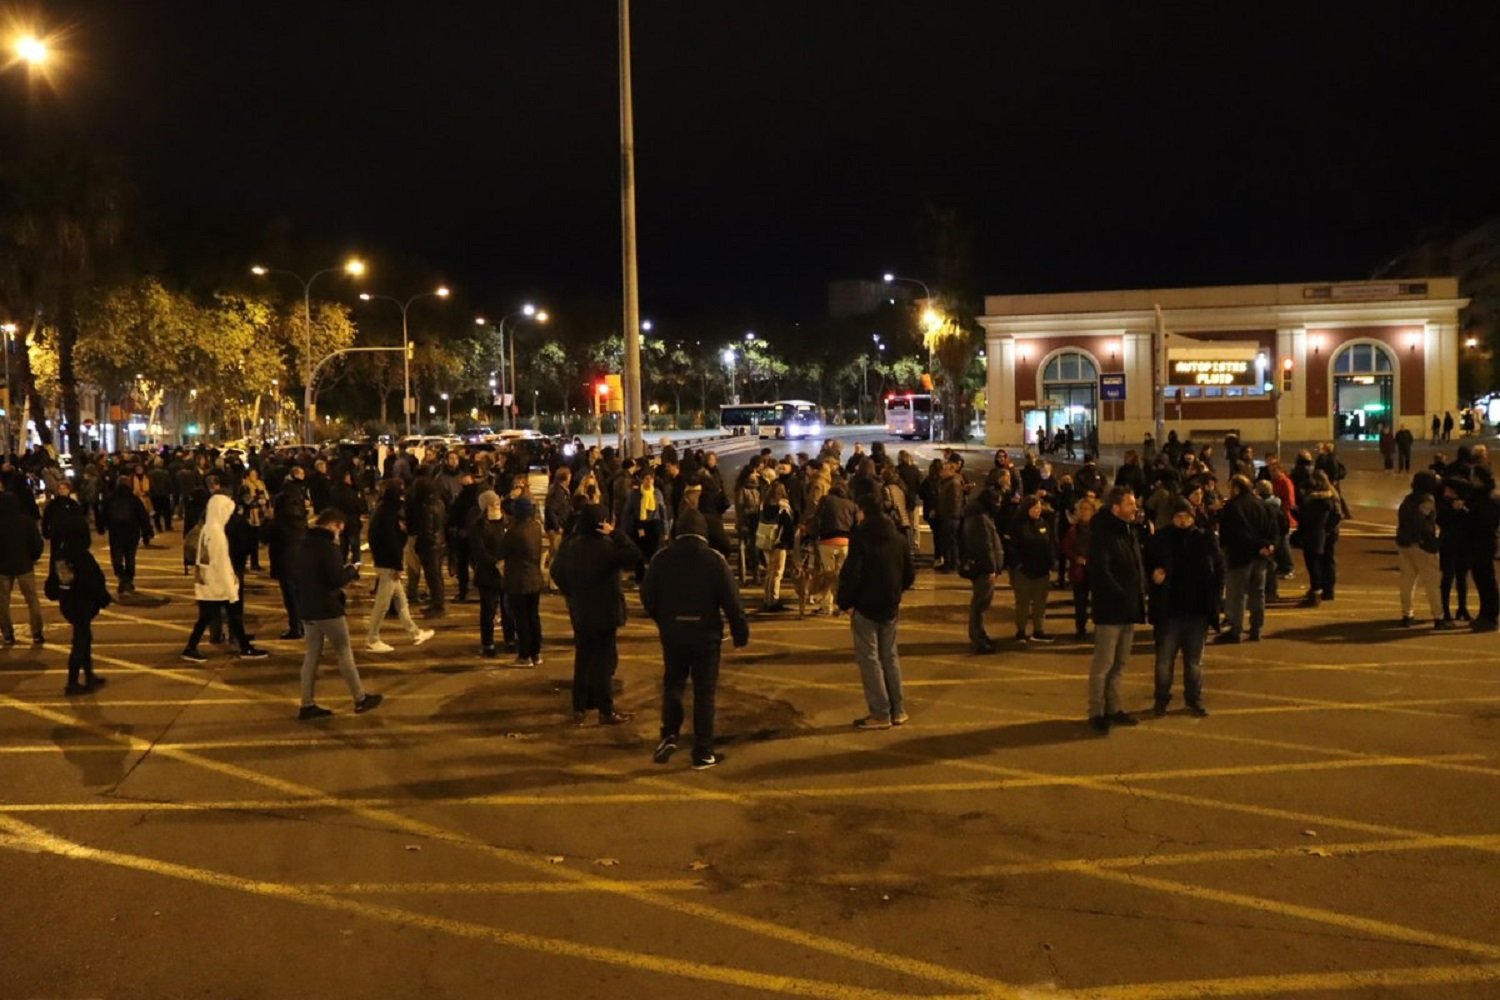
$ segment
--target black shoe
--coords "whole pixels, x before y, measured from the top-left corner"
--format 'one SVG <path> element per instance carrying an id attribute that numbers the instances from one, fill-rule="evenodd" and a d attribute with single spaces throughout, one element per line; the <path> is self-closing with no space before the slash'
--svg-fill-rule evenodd
<path id="1" fill-rule="evenodd" d="M 989 654 L 994 652 L 996 648 L 992 640 L 987 638 L 977 642 L 971 643 L 970 649 L 973 654 L 980 655 Z"/>
<path id="2" fill-rule="evenodd" d="M 305 721 L 319 719 L 328 717 L 332 715 L 332 711 L 315 704 L 301 706 L 298 715 L 298 721 Z"/>
<path id="3" fill-rule="evenodd" d="M 599 720 L 599 725 L 618 725 L 628 722 L 633 719 L 634 713 L 614 711 L 608 714 L 601 713 Z"/>
<path id="4" fill-rule="evenodd" d="M 1138 725 L 1138 720 L 1129 714 L 1123 711 L 1118 711 L 1109 715 L 1109 720 L 1112 725 L 1133 726 Z"/>
<path id="5" fill-rule="evenodd" d="M 250 645 L 239 651 L 237 658 L 251 660 L 255 660 L 267 658 L 270 654 L 266 650 Z"/>
<path id="6" fill-rule="evenodd" d="M 14 635 L 7 635 L 3 637 L 3 646 L 14 646 L 16 642 Z"/>
<path id="7" fill-rule="evenodd" d="M 439 608 L 428 608 L 423 614 L 424 619 L 434 620 L 446 617 L 447 612 L 445 607 Z"/>
<path id="8" fill-rule="evenodd" d="M 96 675 L 90 675 L 85 678 L 84 686 L 91 691 L 105 686 L 108 682 L 107 678 Z"/>
<path id="9" fill-rule="evenodd" d="M 1451 619 L 1439 619 L 1434 622 L 1434 631 L 1447 631 L 1454 630 L 1458 628 L 1457 624 Z"/>
<path id="10" fill-rule="evenodd" d="M 1043 632 L 1036 632 L 1027 640 L 1032 643 L 1043 644 L 1050 644 L 1055 641 L 1053 637 Z"/>
<path id="11" fill-rule="evenodd" d="M 1251 642 L 1260 642 L 1262 637 L 1260 629 L 1251 628 L 1246 637 L 1246 641 Z"/>
<path id="12" fill-rule="evenodd" d="M 1091 716 L 1088 721 L 1091 728 L 1100 733 L 1107 734 L 1110 730 L 1110 719 L 1106 716 L 1100 715 L 1098 716 Z"/>
<path id="13" fill-rule="evenodd" d="M 1154 703 L 1152 711 L 1153 716 L 1160 718 L 1166 715 L 1169 702 L 1159 700 Z"/>
<path id="14" fill-rule="evenodd" d="M 1208 716 L 1208 710 L 1200 703 L 1190 703 L 1187 707 L 1189 714 L 1196 718 L 1202 718 Z"/>
<path id="15" fill-rule="evenodd" d="M 64 694 L 67 696 L 73 696 L 87 694 L 89 689 L 85 685 L 75 682 L 69 682 L 65 685 Z"/>
<path id="16" fill-rule="evenodd" d="M 1027 635 L 1024 630 L 1018 630 L 1015 635 L 1015 641 L 1023 643 L 1027 641 Z"/>
<path id="17" fill-rule="evenodd" d="M 500 655 L 495 645 L 481 647 L 480 654 L 483 658 L 492 659 L 496 658 Z"/>
<path id="18" fill-rule="evenodd" d="M 195 648 L 186 648 L 181 654 L 182 659 L 190 662 L 199 663 L 206 663 L 207 657 Z"/>
<path id="19" fill-rule="evenodd" d="M 721 755 L 716 755 L 711 753 L 704 756 L 694 758 L 692 765 L 692 770 L 704 770 L 712 768 L 722 762 L 723 758 Z"/>
<path id="20" fill-rule="evenodd" d="M 38 634 L 33 637 L 32 642 L 33 647 L 45 645 L 45 636 Z"/>
<path id="21" fill-rule="evenodd" d="M 1402 616 L 1400 623 L 1403 627 L 1409 628 L 1415 626 L 1415 619 L 1414 615 L 1408 614 Z"/>
<path id="22" fill-rule="evenodd" d="M 366 693 L 355 705 L 354 711 L 357 715 L 372 710 L 380 705 L 383 700 L 383 695 L 376 693 Z"/>
<path id="23" fill-rule="evenodd" d="M 1460 608 L 1455 617 L 1458 621 L 1471 621 L 1471 616 L 1467 609 Z"/>
<path id="24" fill-rule="evenodd" d="M 225 640 L 223 634 L 216 634 L 218 635 L 211 634 L 208 639 L 209 643 L 212 645 L 222 645 Z"/>
<path id="25" fill-rule="evenodd" d="M 653 761 L 658 764 L 664 764 L 668 762 L 671 756 L 678 748 L 677 736 L 665 736 L 660 741 L 653 754 Z"/>
<path id="26" fill-rule="evenodd" d="M 1241 637 L 1238 631 L 1230 630 L 1219 634 L 1213 640 L 1215 644 L 1236 644 L 1241 642 Z"/>
<path id="27" fill-rule="evenodd" d="M 304 635 L 303 631 L 299 629 L 289 629 L 281 634 L 279 638 L 283 640 L 293 640 L 302 639 Z"/>
<path id="28" fill-rule="evenodd" d="M 1500 624 L 1494 619 L 1484 619 L 1474 619 L 1471 623 L 1471 630 L 1475 632 L 1492 632 L 1500 628 Z"/>
<path id="29" fill-rule="evenodd" d="M 1304 608 L 1315 608 L 1320 606 L 1321 600 L 1320 595 L 1313 593 L 1305 595 L 1296 606 Z"/>

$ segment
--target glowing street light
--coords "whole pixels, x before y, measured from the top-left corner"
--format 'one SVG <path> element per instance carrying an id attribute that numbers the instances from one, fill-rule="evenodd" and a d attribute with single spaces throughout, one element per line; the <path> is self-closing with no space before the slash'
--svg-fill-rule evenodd
<path id="1" fill-rule="evenodd" d="M 502 386 L 508 386 L 512 402 L 506 411 L 508 425 L 514 428 L 518 396 L 515 356 L 515 335 L 511 339 L 509 354 L 509 378 L 506 377 L 506 345 L 505 338 L 506 324 L 513 320 L 528 319 L 541 325 L 550 322 L 550 314 L 544 309 L 538 307 L 533 303 L 527 302 L 518 310 L 503 317 L 497 325 L 501 363 L 500 381 Z M 476 316 L 475 321 L 476 327 L 489 325 L 484 316 Z"/>
<path id="2" fill-rule="evenodd" d="M 50 54 L 49 48 L 43 40 L 32 34 L 26 34 L 15 39 L 13 47 L 17 58 L 33 67 L 40 67 L 48 61 Z"/>
<path id="3" fill-rule="evenodd" d="M 407 436 L 412 433 L 411 381 L 410 374 L 411 350 L 409 338 L 408 311 L 413 303 L 427 297 L 449 298 L 451 291 L 447 286 L 440 286 L 434 290 L 414 295 L 404 301 L 394 297 L 364 292 L 360 293 L 359 298 L 366 302 L 378 300 L 393 302 L 401 310 L 402 322 L 404 377 L 403 386 L 403 409 Z"/>

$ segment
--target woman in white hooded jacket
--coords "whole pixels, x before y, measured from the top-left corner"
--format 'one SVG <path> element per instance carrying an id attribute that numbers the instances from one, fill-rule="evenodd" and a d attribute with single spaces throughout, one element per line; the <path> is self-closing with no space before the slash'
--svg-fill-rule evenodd
<path id="1" fill-rule="evenodd" d="M 232 564 L 226 526 L 235 510 L 235 503 L 230 496 L 217 494 L 209 498 L 197 547 L 194 569 L 194 593 L 198 606 L 198 617 L 181 657 L 191 662 L 204 662 L 206 658 L 197 647 L 205 631 L 222 615 L 227 618 L 229 634 L 238 646 L 240 658 L 257 659 L 268 656 L 267 652 L 251 645 L 244 631 L 240 598 L 240 585 Z"/>

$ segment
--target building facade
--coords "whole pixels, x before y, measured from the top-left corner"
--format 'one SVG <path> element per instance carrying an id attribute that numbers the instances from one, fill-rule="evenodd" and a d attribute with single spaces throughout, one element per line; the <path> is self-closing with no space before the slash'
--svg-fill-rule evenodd
<path id="1" fill-rule="evenodd" d="M 1432 415 L 1458 410 L 1459 312 L 1468 302 L 1458 296 L 1457 279 L 1445 277 L 1383 281 L 1236 286 L 987 297 L 981 323 L 986 335 L 987 381 L 986 441 L 992 445 L 1028 443 L 1067 424 L 1080 442 L 1096 429 L 1101 444 L 1136 443 L 1155 429 L 1158 398 L 1163 403 L 1165 428 L 1185 437 L 1217 438 L 1232 430 L 1249 442 L 1374 437 L 1382 424 L 1408 427 L 1420 438 Z"/>

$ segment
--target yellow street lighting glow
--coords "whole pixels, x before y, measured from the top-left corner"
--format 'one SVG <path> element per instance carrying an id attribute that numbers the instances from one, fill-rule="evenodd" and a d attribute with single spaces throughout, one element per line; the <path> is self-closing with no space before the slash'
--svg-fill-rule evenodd
<path id="1" fill-rule="evenodd" d="M 451 293 L 449 288 L 445 286 L 441 286 L 436 289 L 436 296 L 447 298 Z"/>
<path id="2" fill-rule="evenodd" d="M 366 271 L 366 266 L 364 262 L 357 258 L 352 258 L 345 264 L 344 269 L 349 275 L 356 276 L 362 276 Z"/>
<path id="3" fill-rule="evenodd" d="M 259 265 L 253 265 L 250 270 L 253 274 L 259 276 L 263 276 L 268 273 L 266 267 Z"/>
<path id="4" fill-rule="evenodd" d="M 482 326 L 486 325 L 486 321 L 485 317 L 481 316 L 476 316 L 474 321 L 476 326 Z"/>
<path id="5" fill-rule="evenodd" d="M 941 325 L 942 320 L 938 313 L 934 310 L 929 308 L 923 314 L 922 319 L 923 325 L 929 328 L 933 328 Z"/>
<path id="6" fill-rule="evenodd" d="M 372 297 L 370 293 L 366 292 L 359 293 L 359 298 L 364 301 L 371 301 Z"/>
<path id="7" fill-rule="evenodd" d="M 42 40 L 33 35 L 26 35 L 17 39 L 15 43 L 15 51 L 22 60 L 33 65 L 40 65 L 46 62 L 49 54 L 47 46 Z"/>
<path id="8" fill-rule="evenodd" d="M 542 310 L 537 312 L 534 318 L 536 322 L 544 324 L 548 322 L 550 318 L 549 312 Z"/>

